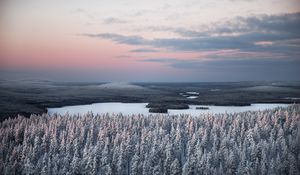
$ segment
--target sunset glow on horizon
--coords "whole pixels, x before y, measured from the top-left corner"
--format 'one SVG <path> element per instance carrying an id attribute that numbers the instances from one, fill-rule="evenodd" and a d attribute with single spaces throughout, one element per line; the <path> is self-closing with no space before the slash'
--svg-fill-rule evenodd
<path id="1" fill-rule="evenodd" d="M 43 0 L 5 0 L 0 3 L 0 70 L 11 71 L 37 71 L 46 70 L 45 77 L 61 80 L 80 81 L 237 81 L 260 80 L 300 80 L 300 10 L 300 0 L 266 0 L 262 2 L 257 0 L 223 0 L 219 1 L 189 0 L 158 0 L 148 1 L 144 0 L 104 1 L 93 0 L 89 1 L 79 0 L 55 0 L 51 1 Z M 57 71 L 61 74 L 58 78 Z"/>

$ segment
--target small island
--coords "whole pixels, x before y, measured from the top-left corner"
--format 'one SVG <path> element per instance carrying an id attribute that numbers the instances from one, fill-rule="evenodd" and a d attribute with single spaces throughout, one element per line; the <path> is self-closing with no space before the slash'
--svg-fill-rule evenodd
<path id="1" fill-rule="evenodd" d="M 189 109 L 189 105 L 188 104 L 180 103 L 175 103 L 159 102 L 150 102 L 147 106 L 146 104 L 146 108 L 159 108 L 174 109 Z"/>
<path id="2" fill-rule="evenodd" d="M 208 110 L 210 108 L 208 107 L 196 107 L 197 110 Z"/>
<path id="3" fill-rule="evenodd" d="M 166 108 L 150 108 L 149 111 L 151 113 L 168 113 L 168 109 Z"/>

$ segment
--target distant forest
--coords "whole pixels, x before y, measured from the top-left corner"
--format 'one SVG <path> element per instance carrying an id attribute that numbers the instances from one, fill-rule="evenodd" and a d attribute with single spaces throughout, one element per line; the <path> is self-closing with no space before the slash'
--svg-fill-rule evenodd
<path id="1" fill-rule="evenodd" d="M 128 116 L 108 114 L 96 115 L 89 113 L 83 116 L 57 115 L 50 116 L 46 114 L 39 116 L 34 114 L 29 118 L 19 116 L 13 119 L 8 119 L 0 123 L 0 174 L 59 174 L 66 175 L 70 174 L 117 175 L 164 175 L 233 174 L 247 174 L 277 175 L 289 174 L 300 175 L 300 105 L 294 105 L 287 108 L 279 108 L 272 110 L 256 111 L 232 114 L 210 114 L 194 117 L 186 115 L 168 116 L 156 115 L 150 116 L 136 115 Z"/>

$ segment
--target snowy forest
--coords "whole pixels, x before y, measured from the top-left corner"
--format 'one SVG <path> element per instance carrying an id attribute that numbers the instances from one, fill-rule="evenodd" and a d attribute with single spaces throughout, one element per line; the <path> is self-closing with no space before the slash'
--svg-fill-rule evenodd
<path id="1" fill-rule="evenodd" d="M 287 108 L 277 108 L 272 110 L 256 111 L 232 114 L 208 114 L 195 117 L 186 115 L 174 116 L 154 115 L 146 116 L 140 115 L 124 116 L 120 114 L 106 114 L 96 115 L 89 113 L 83 116 L 59 115 L 33 115 L 29 118 L 19 116 L 13 119 L 8 119 L 0 123 L 0 174 L 78 174 L 137 175 L 158 175 L 163 174 L 167 175 L 220 174 L 281 174 L 300 174 L 300 105 L 293 105 Z"/>

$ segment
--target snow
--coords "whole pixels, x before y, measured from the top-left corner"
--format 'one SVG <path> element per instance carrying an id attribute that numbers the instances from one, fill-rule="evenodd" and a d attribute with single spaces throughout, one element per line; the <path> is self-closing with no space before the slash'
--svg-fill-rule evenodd
<path id="1" fill-rule="evenodd" d="M 55 113 L 63 115 L 67 113 L 72 114 L 70 115 L 77 114 L 84 114 L 88 112 L 93 112 L 94 114 L 109 113 L 121 113 L 125 115 L 142 114 L 146 115 L 153 114 L 148 112 L 149 109 L 145 106 L 149 103 L 120 103 L 114 102 L 112 103 L 97 103 L 86 105 L 67 106 L 58 108 L 48 108 L 48 113 L 51 115 Z M 168 114 L 172 115 L 189 114 L 193 116 L 197 116 L 197 115 L 210 113 L 214 114 L 221 113 L 233 113 L 249 111 L 255 111 L 268 109 L 272 109 L 278 107 L 287 107 L 289 104 L 253 104 L 250 106 L 220 106 L 204 105 L 206 106 L 200 105 L 189 105 L 190 109 L 178 110 L 172 109 L 168 110 Z M 196 109 L 196 107 L 207 107 L 210 109 L 206 110 Z"/>
<path id="2" fill-rule="evenodd" d="M 51 114 L 55 113 L 62 114 L 62 115 L 68 112 L 70 114 L 84 114 L 88 112 L 99 113 L 122 113 L 125 115 L 140 114 L 144 114 L 148 113 L 148 108 L 147 110 L 146 105 L 149 103 L 125 103 L 114 102 L 110 103 L 97 103 L 86 105 L 82 105 L 68 106 L 57 108 L 48 108 L 48 113 Z"/>
<path id="3" fill-rule="evenodd" d="M 199 97 L 197 96 L 189 96 L 186 98 L 191 99 L 195 99 Z"/>
<path id="4" fill-rule="evenodd" d="M 280 91 L 289 91 L 289 92 L 294 90 L 296 89 L 284 87 L 270 86 L 252 86 L 254 87 L 241 88 L 241 90 L 257 91 L 268 91 L 266 92 L 275 91 L 273 92 Z"/>
<path id="5" fill-rule="evenodd" d="M 179 94 L 184 97 L 188 97 L 190 95 L 188 95 L 181 93 Z"/>
<path id="6" fill-rule="evenodd" d="M 198 95 L 200 94 L 198 92 L 188 91 L 190 92 L 180 93 L 180 95 L 189 99 L 195 99 L 199 97 Z"/>
<path id="7" fill-rule="evenodd" d="M 198 92 L 194 92 L 190 91 L 191 92 L 186 92 L 186 94 L 193 95 L 199 95 L 199 93 Z"/>
<path id="8" fill-rule="evenodd" d="M 215 92 L 220 91 L 220 89 L 211 89 L 208 91 Z"/>
<path id="9" fill-rule="evenodd" d="M 283 99 L 295 100 L 299 100 L 300 98 L 300 97 L 286 97 Z"/>

